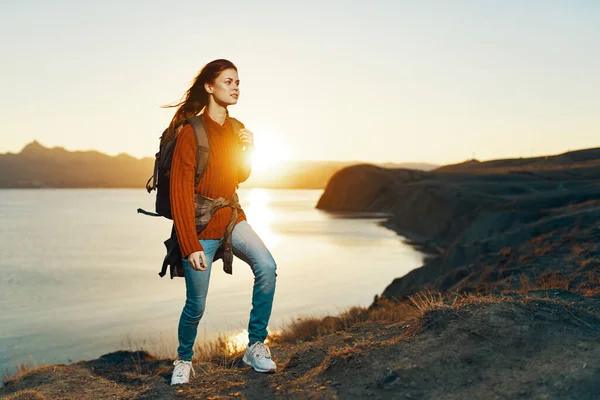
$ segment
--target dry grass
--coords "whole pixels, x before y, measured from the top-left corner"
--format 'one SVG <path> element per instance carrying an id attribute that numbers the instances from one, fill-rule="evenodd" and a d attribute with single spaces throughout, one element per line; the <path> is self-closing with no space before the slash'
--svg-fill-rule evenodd
<path id="1" fill-rule="evenodd" d="M 241 348 L 235 343 L 231 342 L 225 336 L 221 336 L 216 340 L 200 346 L 196 346 L 194 350 L 194 360 L 201 363 L 210 363 L 215 364 L 221 367 L 232 368 L 238 365 L 245 350 L 245 347 Z"/>
<path id="2" fill-rule="evenodd" d="M 344 331 L 358 324 L 368 322 L 380 322 L 407 323 L 406 327 L 411 327 L 410 332 L 406 331 L 409 337 L 418 330 L 420 325 L 412 322 L 419 320 L 428 313 L 437 310 L 447 310 L 453 312 L 462 307 L 487 304 L 500 301 L 504 297 L 496 295 L 468 294 L 449 293 L 445 296 L 439 292 L 434 292 L 426 289 L 408 297 L 408 300 L 397 302 L 382 298 L 378 299 L 375 306 L 371 308 L 365 308 L 355 307 L 338 316 L 329 316 L 322 318 L 315 318 L 299 319 L 278 333 L 272 335 L 272 341 L 277 344 L 306 342 L 311 341 L 330 334 Z M 344 353 L 345 349 L 337 349 L 334 351 Z"/>
<path id="3" fill-rule="evenodd" d="M 439 310 L 455 313 L 465 307 L 475 307 L 507 301 L 527 302 L 539 298 L 527 296 L 527 292 L 537 290 L 561 289 L 574 292 L 569 284 L 569 280 L 559 273 L 549 273 L 543 275 L 532 282 L 526 274 L 521 275 L 522 289 L 493 294 L 448 292 L 444 294 L 426 289 L 408 297 L 408 300 L 397 302 L 382 298 L 378 299 L 375 306 L 370 308 L 354 307 L 338 316 L 329 316 L 322 318 L 315 318 L 299 319 L 277 334 L 272 335 L 272 341 L 276 344 L 312 341 L 326 335 L 344 331 L 358 324 L 369 322 L 390 322 L 399 323 L 408 328 L 402 337 L 411 337 L 427 323 L 424 318 Z M 331 356 L 339 356 L 345 358 L 356 354 L 369 345 L 370 341 L 366 340 L 364 346 L 357 342 L 339 347 L 332 348 L 327 352 Z M 600 274 L 590 274 L 590 282 L 596 282 L 595 293 L 600 293 Z M 525 296 L 517 300 L 510 296 L 514 292 Z M 587 289 L 591 293 L 593 289 Z"/>
<path id="4" fill-rule="evenodd" d="M 587 250 L 579 244 L 576 244 L 572 246 L 571 250 L 572 254 L 573 254 L 576 256 L 580 255 L 583 252 Z"/>
<path id="5" fill-rule="evenodd" d="M 155 335 L 157 336 L 152 336 L 147 339 L 134 339 L 127 335 L 127 337 L 120 347 L 123 350 L 135 352 L 138 351 L 146 351 L 154 356 L 154 357 L 162 359 L 171 358 L 177 355 L 176 354 L 173 349 L 174 347 L 173 343 L 168 343 L 162 335 Z"/>
<path id="6" fill-rule="evenodd" d="M 532 238 L 526 246 L 533 245 L 539 245 L 546 242 L 550 239 L 555 235 L 555 232 L 546 232 L 548 233 L 541 234 Z"/>
<path id="7" fill-rule="evenodd" d="M 478 307 L 490 304 L 494 304 L 505 301 L 512 301 L 512 297 L 508 295 L 509 293 L 500 294 L 468 293 L 448 292 L 445 297 L 440 293 L 420 292 L 418 295 L 419 299 L 420 317 L 432 311 L 441 310 L 457 311 L 463 308 L 472 307 Z"/>
<path id="8" fill-rule="evenodd" d="M 554 249 L 555 251 L 555 247 L 554 243 L 549 243 L 544 246 L 540 246 L 536 247 L 533 251 L 533 255 L 537 257 L 541 257 L 550 254 Z"/>
<path id="9" fill-rule="evenodd" d="M 393 323 L 388 326 L 402 327 L 403 333 L 389 340 L 402 340 L 412 337 L 424 328 L 434 327 L 441 322 L 447 321 L 446 316 L 461 315 L 459 311 L 466 307 L 477 307 L 505 301 L 512 302 L 525 302 L 539 298 L 526 296 L 530 290 L 545 290 L 558 288 L 568 290 L 570 281 L 559 273 L 549 273 L 533 280 L 525 274 L 520 275 L 521 290 L 492 294 L 448 292 L 444 294 L 426 289 L 398 302 L 379 297 L 371 308 L 353 307 L 339 315 L 316 318 L 299 319 L 277 333 L 271 334 L 270 340 L 275 347 L 285 344 L 313 341 L 323 336 L 344 331 L 363 323 L 376 322 Z M 205 375 L 205 379 L 215 379 L 216 384 L 221 381 L 226 370 L 230 370 L 239 364 L 243 350 L 237 347 L 224 335 L 207 344 L 196 346 L 194 359 L 197 370 Z M 330 347 L 326 352 L 329 357 L 349 358 L 368 349 L 374 341 L 367 336 L 359 340 Z M 590 295 L 600 295 L 600 272 L 590 271 L 586 285 L 579 288 Z M 4 377 L 4 381 L 18 379 L 41 367 L 22 364 L 14 375 Z M 17 392 L 9 398 L 22 400 L 29 399 L 35 400 L 44 399 L 43 395 L 33 390 Z M 166 355 L 167 348 L 158 342 L 147 341 L 137 344 L 129 339 L 128 346 L 140 350 L 144 347 L 164 348 L 162 356 Z M 143 370 L 143 361 L 139 357 L 139 353 L 132 353 L 132 360 L 136 368 L 136 374 L 140 376 L 148 372 Z M 517 300 L 511 296 L 512 293 L 525 294 Z"/>
<path id="10" fill-rule="evenodd" d="M 340 357 L 345 359 L 362 353 L 366 349 L 372 347 L 373 343 L 373 339 L 372 334 L 368 334 L 367 336 L 351 344 L 346 344 L 342 346 L 332 346 L 328 349 L 327 354 L 332 357 Z"/>
<path id="11" fill-rule="evenodd" d="M 432 293 L 431 291 L 428 290 L 419 292 L 412 296 L 408 296 L 411 302 L 421 314 L 435 309 L 439 309 L 446 308 L 455 306 L 453 300 L 449 305 L 446 301 L 443 295 L 439 292 Z"/>
<path id="12" fill-rule="evenodd" d="M 519 278 L 520 282 L 520 291 L 525 292 L 532 290 L 533 286 L 533 285 L 528 275 L 524 274 L 521 274 Z"/>
<path id="13" fill-rule="evenodd" d="M 520 276 L 520 288 L 515 291 L 519 293 L 526 293 L 533 290 L 542 290 L 559 289 L 588 296 L 594 296 L 600 294 L 600 273 L 593 270 L 587 272 L 587 279 L 582 283 L 576 285 L 573 279 L 565 276 L 560 272 L 547 272 L 538 277 L 535 277 L 535 282 L 532 282 L 528 275 L 523 272 Z"/>
<path id="14" fill-rule="evenodd" d="M 343 313 L 337 316 L 329 316 L 322 318 L 300 318 L 279 332 L 271 336 L 274 343 L 296 343 L 306 341 L 310 341 L 323 336 L 346 330 L 355 325 L 364 322 L 371 321 L 394 322 L 403 320 L 410 316 L 415 316 L 415 307 L 405 302 L 398 303 L 386 299 L 380 298 L 374 307 L 370 308 L 354 307 Z"/>
<path id="15" fill-rule="evenodd" d="M 194 351 L 194 361 L 205 373 L 209 369 L 232 368 L 238 365 L 245 349 L 240 347 L 238 343 L 231 342 L 227 337 L 223 335 L 213 341 L 203 344 L 196 344 Z M 142 376 L 147 373 L 144 367 L 144 361 L 140 353 L 145 352 L 158 359 L 176 359 L 176 352 L 172 351 L 173 346 L 169 346 L 160 338 L 137 341 L 131 338 L 127 338 L 123 346 L 123 351 L 130 351 L 130 358 L 135 370 L 135 376 Z M 41 369 L 47 367 L 47 365 L 37 365 L 30 356 L 31 361 L 27 363 L 23 363 L 15 366 L 15 372 L 9 373 L 7 370 L 2 377 L 2 382 L 5 384 L 9 382 L 16 383 L 24 377 Z M 200 366 L 205 364 L 206 368 Z"/>
<path id="16" fill-rule="evenodd" d="M 511 292 L 524 293 L 535 290 L 543 290 L 558 289 L 576 292 L 576 288 L 573 287 L 572 280 L 564 276 L 559 272 L 547 272 L 539 276 L 534 276 L 533 280 L 525 273 L 521 273 L 519 276 L 520 287 L 515 290 L 506 290 L 507 293 Z"/>
<path id="17" fill-rule="evenodd" d="M 571 280 L 565 277 L 559 272 L 553 272 L 549 273 L 546 273 L 539 277 L 537 280 L 535 287 L 537 289 L 547 290 L 552 289 L 560 289 L 568 291 L 569 289 Z"/>
<path id="18" fill-rule="evenodd" d="M 600 271 L 595 271 L 591 270 L 593 271 L 588 271 L 587 276 L 588 279 L 577 288 L 580 293 L 585 296 L 600 296 Z"/>
<path id="19" fill-rule="evenodd" d="M 15 372 L 11 373 L 7 371 L 3 374 L 2 379 L 3 385 L 10 381 L 16 381 L 20 380 L 23 376 L 27 375 L 46 366 L 45 364 L 38 365 L 33 361 L 32 357 L 30 362 L 24 362 L 15 366 Z"/>
<path id="20" fill-rule="evenodd" d="M 34 390 L 30 389 L 26 389 L 15 393 L 5 398 L 7 400 L 46 400 L 47 398 L 38 392 Z"/>
<path id="21" fill-rule="evenodd" d="M 246 347 L 230 340 L 227 336 L 221 335 L 215 340 L 204 343 L 197 343 L 194 347 L 194 362 L 205 363 L 209 362 L 219 366 L 230 368 L 236 365 Z M 141 372 L 141 363 L 138 356 L 136 360 L 136 354 L 141 351 L 145 351 L 159 359 L 175 359 L 177 355 L 175 350 L 176 346 L 168 343 L 162 338 L 147 339 L 139 341 L 129 338 L 125 342 L 123 349 L 132 352 L 132 360 Z"/>
<path id="22" fill-rule="evenodd" d="M 506 258 L 510 257 L 513 253 L 512 248 L 508 247 L 504 247 L 506 248 L 501 249 L 499 253 L 500 256 L 504 258 Z"/>
<path id="23" fill-rule="evenodd" d="M 580 262 L 580 268 L 582 269 L 586 269 L 597 260 L 591 259 L 585 259 Z"/>
<path id="24" fill-rule="evenodd" d="M 334 317 L 299 319 L 274 336 L 272 340 L 276 343 L 295 343 L 305 341 L 310 341 L 329 334 L 343 331 L 357 324 L 367 322 L 402 322 L 419 320 L 428 313 L 438 310 L 456 311 L 466 306 L 477 306 L 504 301 L 512 301 L 509 295 L 513 293 L 525 294 L 530 291 L 539 290 L 560 289 L 573 291 L 569 286 L 569 280 L 557 273 L 552 274 L 545 274 L 534 282 L 525 274 L 521 274 L 521 288 L 517 290 L 510 290 L 497 294 L 448 292 L 445 296 L 439 292 L 433 292 L 427 289 L 408 297 L 408 301 L 395 302 L 385 299 L 378 299 L 377 306 L 370 309 L 355 307 L 338 316 Z M 594 278 L 600 284 L 600 276 Z M 414 324 L 408 324 L 411 326 L 417 328 Z M 338 350 L 343 353 L 343 349 Z"/>

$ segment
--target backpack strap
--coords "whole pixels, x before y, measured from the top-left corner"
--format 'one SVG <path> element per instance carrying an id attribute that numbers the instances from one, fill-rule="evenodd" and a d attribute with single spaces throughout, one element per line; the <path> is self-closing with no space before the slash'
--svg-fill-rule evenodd
<path id="1" fill-rule="evenodd" d="M 187 120 L 193 128 L 195 134 L 197 146 L 196 159 L 197 163 L 195 179 L 195 187 L 199 184 L 201 178 L 205 172 L 209 157 L 209 145 L 207 133 L 203 123 L 201 119 L 200 114 Z"/>

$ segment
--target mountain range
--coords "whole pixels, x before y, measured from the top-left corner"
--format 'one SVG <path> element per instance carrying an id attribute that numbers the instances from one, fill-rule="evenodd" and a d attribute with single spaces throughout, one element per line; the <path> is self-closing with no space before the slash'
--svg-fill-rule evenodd
<path id="1" fill-rule="evenodd" d="M 33 141 L 25 146 L 19 153 L 10 153 L 0 154 L 0 188 L 143 188 L 153 172 L 154 158 L 150 157 L 139 159 L 124 153 L 112 156 L 96 151 L 70 151 L 61 147 L 47 148 L 37 141 Z M 251 177 L 240 186 L 248 188 L 253 187 L 297 189 L 323 189 L 334 174 L 343 168 L 361 163 L 349 161 L 285 161 L 266 171 L 253 171 Z M 437 165 L 422 163 L 413 163 L 391 164 L 378 165 L 390 168 L 404 168 L 424 170 L 434 169 Z"/>

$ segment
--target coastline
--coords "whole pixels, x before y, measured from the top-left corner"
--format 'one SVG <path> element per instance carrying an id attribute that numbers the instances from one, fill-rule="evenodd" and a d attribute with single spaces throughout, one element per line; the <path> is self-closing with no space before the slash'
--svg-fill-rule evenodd
<path id="1" fill-rule="evenodd" d="M 397 173 L 360 166 L 339 172 L 319 201 L 320 209 L 327 209 L 327 201 L 333 211 L 393 214 L 389 219 L 378 223 L 405 238 L 405 243 L 428 255 L 422 266 L 391 282 L 369 308 L 353 308 L 337 316 L 297 320 L 270 345 L 280 368 L 275 375 L 257 374 L 243 366 L 240 353 L 226 354 L 218 343 L 207 357 L 195 363 L 204 372 L 183 388 L 168 387 L 171 363 L 144 352 L 117 352 L 76 364 L 43 367 L 11 382 L 4 393 L 25 394 L 31 390 L 36 397 L 10 397 L 14 399 L 78 398 L 87 386 L 91 398 L 190 398 L 361 399 L 367 397 L 386 399 L 489 399 L 528 398 L 595 399 L 600 390 L 600 248 L 600 188 L 596 165 L 524 174 L 517 172 L 412 173 L 401 170 Z M 361 194 L 351 190 L 358 176 L 370 183 Z M 71 394 L 64 390 L 64 384 L 71 385 Z"/>

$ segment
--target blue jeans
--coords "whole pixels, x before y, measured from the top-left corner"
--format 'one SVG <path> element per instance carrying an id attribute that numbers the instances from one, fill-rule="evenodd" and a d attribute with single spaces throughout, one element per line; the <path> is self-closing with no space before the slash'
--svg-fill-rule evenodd
<path id="1" fill-rule="evenodd" d="M 232 234 L 232 242 L 234 255 L 249 264 L 254 274 L 254 282 L 252 300 L 252 306 L 248 328 L 249 342 L 264 341 L 268 335 L 267 328 L 271 313 L 276 281 L 276 264 L 270 252 L 256 233 L 246 221 L 241 221 L 234 226 Z M 187 259 L 183 259 L 186 288 L 186 301 L 179 321 L 178 332 L 179 345 L 178 350 L 179 359 L 191 361 L 193 354 L 193 347 L 197 333 L 197 328 L 204 312 L 212 265 L 214 256 L 224 238 L 209 240 L 200 240 L 205 254 L 207 264 L 205 271 L 198 271 L 193 269 Z"/>

